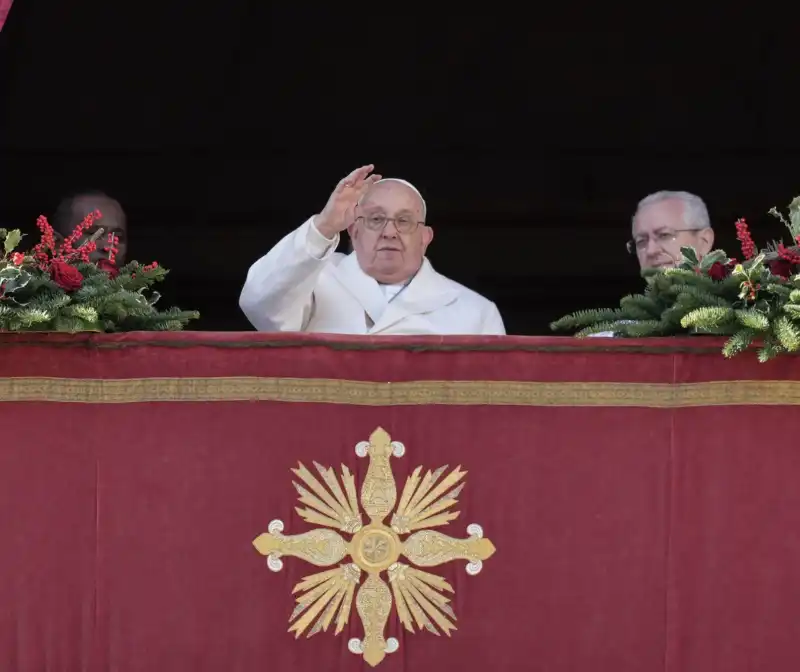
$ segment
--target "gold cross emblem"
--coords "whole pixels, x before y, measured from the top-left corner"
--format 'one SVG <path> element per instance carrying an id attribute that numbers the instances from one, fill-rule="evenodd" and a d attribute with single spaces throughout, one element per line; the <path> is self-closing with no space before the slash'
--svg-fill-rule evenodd
<path id="1" fill-rule="evenodd" d="M 447 467 L 423 474 L 420 466 L 408 477 L 398 503 L 397 490 L 389 459 L 405 455 L 405 445 L 392 439 L 382 428 L 377 428 L 367 441 L 356 445 L 356 455 L 370 459 L 360 495 L 361 506 L 369 519 L 366 526 L 359 508 L 354 477 L 343 464 L 340 480 L 332 469 L 313 463 L 321 481 L 301 464 L 292 471 L 303 484 L 293 483 L 305 508 L 295 509 L 306 522 L 321 527 L 296 535 L 283 535 L 284 523 L 276 519 L 253 542 L 258 552 L 267 557 L 267 565 L 274 571 L 282 570 L 282 556 L 294 556 L 319 567 L 332 567 L 349 556 L 351 561 L 306 577 L 294 589 L 297 605 L 289 619 L 296 638 L 305 632 L 308 638 L 336 623 L 335 634 L 340 634 L 349 619 L 354 598 L 364 632 L 363 639 L 352 638 L 347 647 L 373 667 L 400 646 L 396 638 L 385 639 L 385 629 L 393 604 L 405 629 L 413 634 L 415 626 L 437 635 L 454 631 L 456 618 L 446 594 L 454 590 L 441 576 L 420 570 L 456 560 L 467 560 L 466 572 L 472 576 L 481 571 L 483 561 L 494 555 L 495 547 L 477 524 L 467 526 L 467 539 L 453 538 L 431 529 L 449 524 L 460 514 L 451 510 L 464 486 L 460 465 L 444 477 Z M 388 585 L 380 574 L 387 573 Z M 390 523 L 384 520 L 392 513 Z M 349 542 L 340 533 L 350 536 Z"/>

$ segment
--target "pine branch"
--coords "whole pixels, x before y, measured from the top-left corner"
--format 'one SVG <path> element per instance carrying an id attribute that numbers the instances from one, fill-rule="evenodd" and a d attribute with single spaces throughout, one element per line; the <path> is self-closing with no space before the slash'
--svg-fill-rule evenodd
<path id="1" fill-rule="evenodd" d="M 620 311 L 613 309 L 595 310 L 578 311 L 561 318 L 550 325 L 552 330 L 556 331 L 563 330 L 574 330 L 586 326 L 602 322 L 606 322 L 617 319 Z"/>
<path id="2" fill-rule="evenodd" d="M 723 347 L 722 353 L 727 358 L 731 358 L 744 351 L 751 345 L 758 335 L 758 331 L 745 328 L 733 334 Z"/>
<path id="3" fill-rule="evenodd" d="M 663 335 L 662 330 L 662 322 L 659 320 L 648 319 L 620 325 L 620 330 L 627 336 L 633 338 L 643 338 Z"/>
<path id="4" fill-rule="evenodd" d="M 599 333 L 610 332 L 616 335 L 620 334 L 619 321 L 607 321 L 605 322 L 599 322 L 590 326 L 588 326 L 578 331 L 575 335 L 576 338 L 585 338 Z"/>
<path id="5" fill-rule="evenodd" d="M 787 298 L 791 299 L 792 290 L 788 287 L 784 285 L 780 285 L 775 283 L 771 283 L 763 287 L 763 291 L 776 295 L 783 298 Z"/>
<path id="6" fill-rule="evenodd" d="M 735 310 L 736 319 L 739 323 L 750 330 L 758 332 L 767 331 L 770 327 L 770 322 L 768 316 L 759 310 L 752 308 Z"/>
<path id="7" fill-rule="evenodd" d="M 776 337 L 782 348 L 789 352 L 797 351 L 800 346 L 800 331 L 797 326 L 790 321 L 788 317 L 784 316 L 780 316 L 773 322 L 773 329 Z"/>
<path id="8" fill-rule="evenodd" d="M 623 298 L 620 302 L 620 309 L 627 319 L 642 320 L 648 320 L 659 317 L 661 311 L 656 301 L 652 297 L 639 294 L 640 295 L 630 295 Z"/>
<path id="9" fill-rule="evenodd" d="M 687 285 L 682 285 L 675 288 L 676 292 L 676 301 L 681 302 L 688 306 L 689 301 L 697 306 L 707 306 L 730 307 L 731 302 L 727 299 L 721 296 L 716 295 L 705 288 Z"/>
<path id="10" fill-rule="evenodd" d="M 764 363 L 775 358 L 785 351 L 779 342 L 770 334 L 765 340 L 763 345 L 759 350 L 757 355 L 759 362 Z"/>
<path id="11" fill-rule="evenodd" d="M 735 316 L 734 310 L 729 307 L 702 307 L 694 310 L 683 317 L 680 324 L 685 328 L 693 328 L 698 331 L 705 331 L 711 329 L 716 329 L 728 323 L 732 322 Z"/>

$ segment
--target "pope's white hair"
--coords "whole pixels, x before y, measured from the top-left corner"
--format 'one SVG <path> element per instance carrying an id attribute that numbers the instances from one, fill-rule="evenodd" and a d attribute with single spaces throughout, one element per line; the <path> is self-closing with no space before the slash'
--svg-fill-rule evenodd
<path id="1" fill-rule="evenodd" d="M 680 201 L 683 205 L 683 218 L 686 228 L 692 230 L 700 230 L 711 227 L 710 219 L 707 207 L 703 199 L 696 195 L 685 191 L 676 191 L 662 190 L 649 195 L 642 199 L 638 204 L 632 220 L 633 225 L 640 210 L 647 206 L 661 202 L 672 200 Z"/>
<path id="2" fill-rule="evenodd" d="M 427 213 L 427 205 L 421 193 L 414 185 L 407 181 L 399 178 L 383 178 L 383 179 L 376 181 L 373 186 L 383 183 L 390 182 L 402 184 L 414 192 L 420 200 L 422 207 L 422 217 L 425 221 Z"/>

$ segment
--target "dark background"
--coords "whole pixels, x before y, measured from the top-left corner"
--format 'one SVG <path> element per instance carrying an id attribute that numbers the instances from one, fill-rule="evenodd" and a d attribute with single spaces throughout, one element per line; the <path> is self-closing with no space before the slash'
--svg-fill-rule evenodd
<path id="1" fill-rule="evenodd" d="M 51 214 L 63 194 L 83 188 L 103 189 L 121 201 L 129 216 L 132 257 L 171 268 L 163 300 L 202 311 L 199 329 L 251 329 L 238 310 L 237 297 L 249 264 L 323 205 L 335 183 L 354 167 L 373 162 L 380 174 L 410 179 L 425 194 L 436 239 L 429 253 L 436 269 L 497 301 L 510 334 L 548 333 L 548 322 L 572 310 L 615 302 L 641 286 L 637 264 L 624 250 L 636 201 L 658 189 L 686 189 L 702 195 L 709 207 L 720 244 L 736 255 L 734 219 L 747 216 L 760 244 L 782 231 L 766 212 L 800 194 L 798 123 L 798 44 L 792 23 L 729 10 L 725 15 L 622 13 L 607 6 L 591 10 L 530 5 L 451 7 L 350 4 L 318 8 L 236 0 L 206 6 L 186 0 L 153 3 L 17 0 L 0 35 L 2 91 L 0 222 L 31 231 L 39 213 Z"/>

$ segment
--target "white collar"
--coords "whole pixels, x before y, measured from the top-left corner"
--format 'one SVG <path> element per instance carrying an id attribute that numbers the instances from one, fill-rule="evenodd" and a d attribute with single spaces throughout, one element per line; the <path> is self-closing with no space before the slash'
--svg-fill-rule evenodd
<path id="1" fill-rule="evenodd" d="M 378 331 L 386 328 L 409 314 L 428 312 L 451 302 L 457 297 L 458 291 L 454 283 L 434 270 L 428 259 L 424 257 L 422 265 L 403 293 L 387 306 L 384 294 L 377 282 L 363 271 L 358 263 L 356 255 L 353 251 L 335 267 L 334 276 L 359 302 L 375 324 L 371 331 Z"/>

